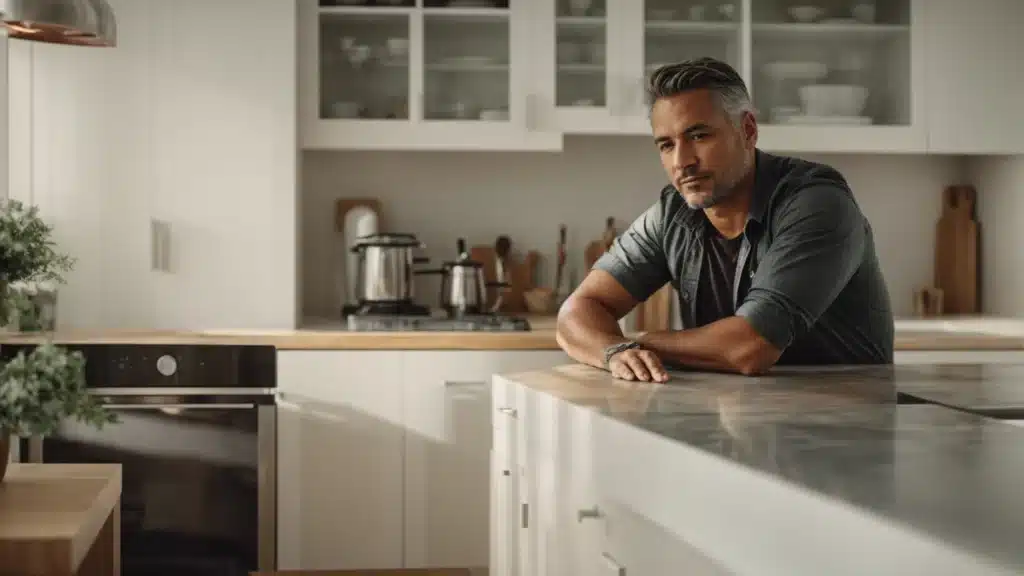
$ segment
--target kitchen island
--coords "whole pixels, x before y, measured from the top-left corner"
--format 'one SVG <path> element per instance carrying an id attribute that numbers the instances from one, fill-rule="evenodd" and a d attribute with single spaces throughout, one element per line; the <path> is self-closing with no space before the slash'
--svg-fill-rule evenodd
<path id="1" fill-rule="evenodd" d="M 1024 429 L 971 412 L 926 403 L 906 405 L 896 400 L 903 388 L 919 393 L 931 381 L 941 389 L 965 375 L 930 366 L 777 369 L 763 378 L 675 371 L 667 384 L 624 382 L 591 367 L 567 366 L 495 377 L 493 399 L 495 409 L 492 552 L 494 574 L 680 574 L 901 574 L 1012 574 L 1024 571 L 1024 500 L 1018 496 L 1024 481 Z M 1024 386 L 1024 369 L 1004 367 L 989 373 L 1005 382 L 1014 377 Z M 985 379 L 986 371 L 978 368 L 966 376 Z"/>

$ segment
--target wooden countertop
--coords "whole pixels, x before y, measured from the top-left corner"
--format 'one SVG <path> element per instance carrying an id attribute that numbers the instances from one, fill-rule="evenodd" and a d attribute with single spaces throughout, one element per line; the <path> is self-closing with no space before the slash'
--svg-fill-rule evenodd
<path id="1" fill-rule="evenodd" d="M 46 335 L 37 333 L 13 334 L 0 334 L 0 345 L 18 343 L 39 343 L 49 336 L 57 344 L 252 344 L 271 345 L 283 350 L 557 350 L 554 317 L 530 317 L 532 331 L 525 332 L 352 332 L 342 329 L 341 323 L 311 322 L 299 329 L 285 330 L 99 330 L 63 331 Z M 1024 335 L 976 332 L 914 326 L 910 329 L 896 329 L 895 346 L 897 351 L 952 351 L 959 350 L 1024 351 Z"/>
<path id="2" fill-rule="evenodd" d="M 117 521 L 111 522 L 110 518 L 119 518 L 118 510 L 122 481 L 120 465 L 100 464 L 19 464 L 9 464 L 6 478 L 0 485 L 0 566 L 3 573 L 35 575 L 40 574 L 75 574 L 82 566 L 104 528 L 110 524 L 115 542 L 119 540 Z M 109 556 L 119 557 L 116 543 Z"/>

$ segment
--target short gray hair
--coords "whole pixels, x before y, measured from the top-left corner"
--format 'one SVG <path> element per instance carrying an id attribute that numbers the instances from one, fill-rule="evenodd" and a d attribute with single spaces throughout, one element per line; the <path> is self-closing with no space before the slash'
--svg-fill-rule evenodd
<path id="1" fill-rule="evenodd" d="M 736 125 L 745 112 L 753 112 L 754 110 L 745 82 L 735 69 L 725 62 L 707 57 L 703 57 L 663 66 L 651 73 L 646 82 L 646 101 L 649 114 L 656 100 L 693 90 L 706 89 L 711 91 L 717 98 L 721 108 Z"/>

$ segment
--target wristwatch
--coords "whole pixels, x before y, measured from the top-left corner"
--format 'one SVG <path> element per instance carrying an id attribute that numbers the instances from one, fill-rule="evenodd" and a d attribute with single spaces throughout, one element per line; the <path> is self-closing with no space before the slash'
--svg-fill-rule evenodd
<path id="1" fill-rule="evenodd" d="M 631 349 L 640 348 L 641 346 L 638 342 L 632 341 L 621 342 L 604 348 L 604 368 L 609 370 L 609 362 L 613 356 L 621 352 Z"/>

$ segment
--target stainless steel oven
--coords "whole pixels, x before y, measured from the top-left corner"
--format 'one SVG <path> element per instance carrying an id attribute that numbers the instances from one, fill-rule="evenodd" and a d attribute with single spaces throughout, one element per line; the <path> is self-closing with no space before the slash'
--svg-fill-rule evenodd
<path id="1" fill-rule="evenodd" d="M 121 533 L 122 575 L 131 576 L 195 575 L 242 576 L 256 570 L 276 570 L 276 352 L 273 348 L 221 346 L 119 346 L 114 348 L 90 345 L 76 347 L 86 355 L 87 381 L 92 393 L 118 415 L 119 422 L 99 430 L 73 422 L 65 422 L 56 436 L 25 441 L 20 453 L 35 462 L 113 462 L 123 465 Z M 2 356 L 17 353 L 4 345 Z"/>

